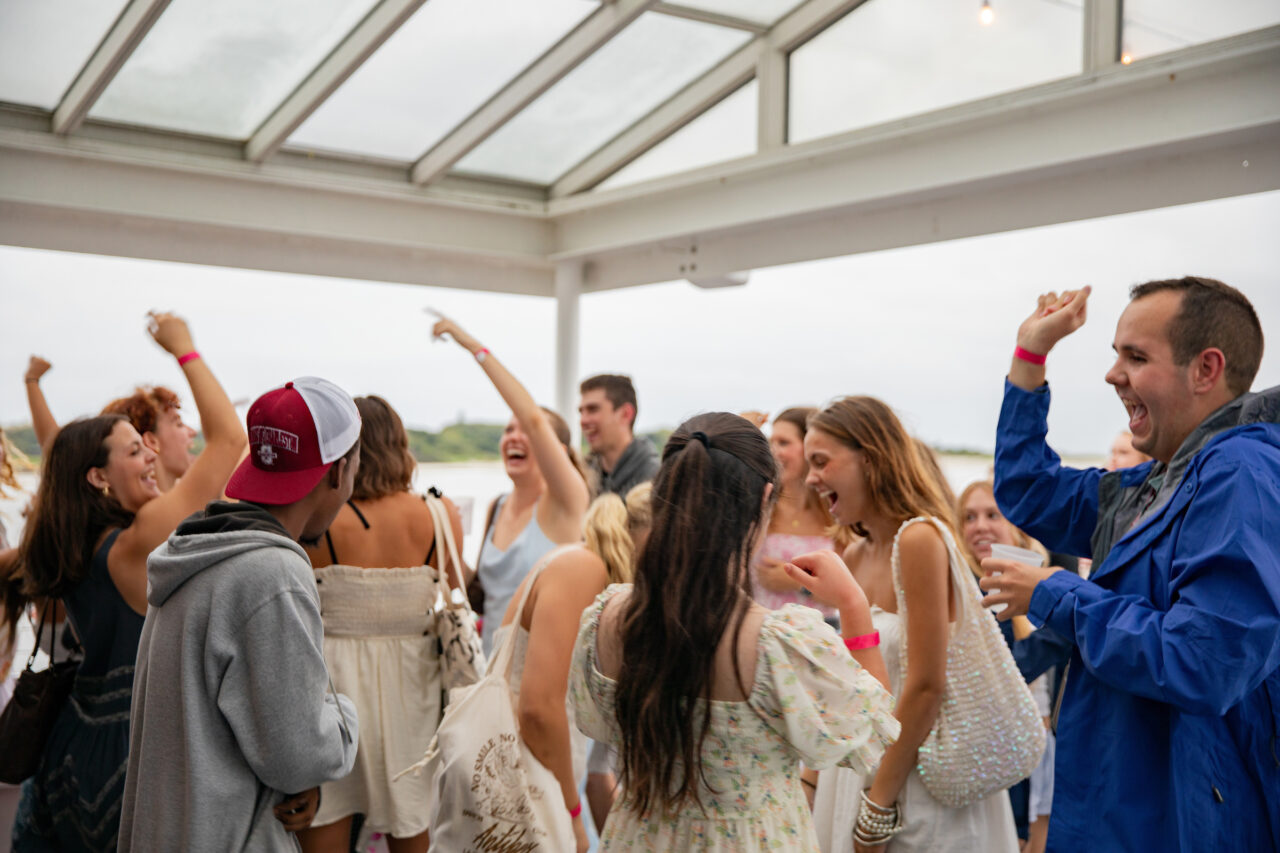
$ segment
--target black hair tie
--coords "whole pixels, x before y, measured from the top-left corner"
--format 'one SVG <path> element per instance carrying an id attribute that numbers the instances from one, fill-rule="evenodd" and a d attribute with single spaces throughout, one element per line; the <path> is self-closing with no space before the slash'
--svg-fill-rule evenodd
<path id="1" fill-rule="evenodd" d="M 711 449 L 710 439 L 705 432 L 700 431 L 696 431 L 691 434 L 691 440 L 696 440 L 703 444 L 708 450 Z"/>

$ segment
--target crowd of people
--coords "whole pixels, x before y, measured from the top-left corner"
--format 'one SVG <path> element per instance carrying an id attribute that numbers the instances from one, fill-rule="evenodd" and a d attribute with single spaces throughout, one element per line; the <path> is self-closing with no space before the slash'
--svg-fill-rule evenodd
<path id="1" fill-rule="evenodd" d="M 996 432 L 994 475 L 954 494 L 931 450 L 878 398 L 842 395 L 821 408 L 700 413 L 676 427 L 661 450 L 635 432 L 638 397 L 629 377 L 605 373 L 582 382 L 579 409 L 585 460 L 560 414 L 540 406 L 496 354 L 449 318 L 431 330 L 467 350 L 512 412 L 499 446 L 510 489 L 489 506 L 475 566 L 461 559 L 464 530 L 457 506 L 435 488 L 417 494 L 407 432 L 391 402 L 305 376 L 263 393 L 242 422 L 182 318 L 152 313 L 149 332 L 182 369 L 203 430 L 199 453 L 173 390 L 147 386 L 89 416 L 59 425 L 40 388 L 50 363 L 33 356 L 25 378 L 41 474 L 19 542 L 0 537 L 1 762 L 15 851 L 348 850 L 377 834 L 391 850 L 587 851 L 593 822 L 601 850 L 814 852 L 1280 850 L 1280 388 L 1251 392 L 1263 350 L 1262 328 L 1246 297 L 1218 280 L 1193 277 L 1137 285 L 1116 329 L 1111 383 L 1130 417 L 1105 469 L 1067 468 L 1047 443 L 1047 357 L 1085 321 L 1090 289 L 1042 296 L 1018 331 Z M 14 654 L 17 627 L 29 618 L 49 658 L 77 661 L 66 698 Z M 456 710 L 496 677 L 510 699 L 514 734 L 484 709 L 466 717 Z M 18 488 L 13 467 L 28 461 L 0 432 L 0 490 Z"/>

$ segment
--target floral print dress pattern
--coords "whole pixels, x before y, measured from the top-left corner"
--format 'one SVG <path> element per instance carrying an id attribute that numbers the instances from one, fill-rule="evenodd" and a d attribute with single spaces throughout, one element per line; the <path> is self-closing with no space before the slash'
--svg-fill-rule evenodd
<path id="1" fill-rule="evenodd" d="M 601 839 L 601 851 L 820 851 L 800 779 L 800 762 L 817 770 L 839 765 L 862 773 L 875 766 L 899 732 L 891 694 L 850 656 L 836 632 L 812 608 L 790 605 L 766 615 L 759 632 L 757 665 L 750 695 L 745 701 L 712 701 L 711 723 L 703 747 L 702 761 L 710 787 L 700 791 L 706 814 L 692 806 L 673 816 L 642 815 L 628 809 L 625 794 L 611 812 Z M 584 613 L 571 671 L 570 694 L 578 727 L 590 737 L 620 749 L 621 743 L 613 708 L 616 682 L 602 674 L 597 665 L 597 633 L 601 614 L 612 596 L 631 590 L 630 585 L 612 585 Z"/>

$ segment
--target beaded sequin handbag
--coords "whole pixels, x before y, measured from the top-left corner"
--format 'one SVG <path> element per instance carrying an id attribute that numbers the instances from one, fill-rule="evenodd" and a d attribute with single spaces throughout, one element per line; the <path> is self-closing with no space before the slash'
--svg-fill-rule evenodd
<path id="1" fill-rule="evenodd" d="M 448 512 L 440 497 L 435 493 L 424 496 L 435 526 L 437 545 L 444 544 L 436 549 L 443 568 L 454 573 L 457 589 L 449 589 L 445 584 L 447 606 L 436 611 L 436 632 L 440 642 L 442 680 L 446 698 L 451 690 L 476 683 L 482 678 L 486 668 L 486 661 L 474 613 L 464 592 L 458 591 L 467 589 L 460 570 L 461 563 L 454 538 Z"/>
<path id="2" fill-rule="evenodd" d="M 917 769 L 926 788 L 940 803 L 953 808 L 967 806 L 1028 777 L 1038 764 L 1046 746 L 1046 729 L 1029 689 L 1018 670 L 992 613 L 982 607 L 981 594 L 948 529 L 934 518 L 915 518 L 903 523 L 894 539 L 891 560 L 897 608 L 905 624 L 908 614 L 902 586 L 898 544 L 902 531 L 915 522 L 930 522 L 937 527 L 947 545 L 952 583 L 957 597 L 956 618 L 947 648 L 946 685 L 935 725 L 918 750 Z M 907 630 L 901 632 L 901 671 L 907 671 Z"/>

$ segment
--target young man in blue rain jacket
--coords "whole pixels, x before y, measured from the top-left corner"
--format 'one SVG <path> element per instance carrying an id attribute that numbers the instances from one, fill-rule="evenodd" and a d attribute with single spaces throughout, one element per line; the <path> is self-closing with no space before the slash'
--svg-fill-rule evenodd
<path id="1" fill-rule="evenodd" d="M 1051 663 L 1053 642 L 1070 654 L 1057 727 L 1058 747 L 1049 851 L 1255 851 L 1280 849 L 1280 462 L 1280 387 L 1249 394 L 1263 351 L 1262 327 L 1245 296 L 1216 280 L 1190 277 L 1135 286 L 1115 334 L 1116 362 L 1107 375 L 1128 412 L 1135 446 L 1154 461 L 1113 473 L 1065 468 L 1046 442 L 1049 397 L 1043 358 L 1057 342 L 1083 324 L 1089 290 L 1044 296 L 1020 329 L 997 432 L 995 494 L 1001 511 L 1052 550 L 1093 557 L 1093 571 L 1088 581 L 1071 573 L 991 559 L 984 561 L 987 604 L 1009 603 L 1001 619 L 1024 613 L 1041 627 L 1040 664 Z"/>

